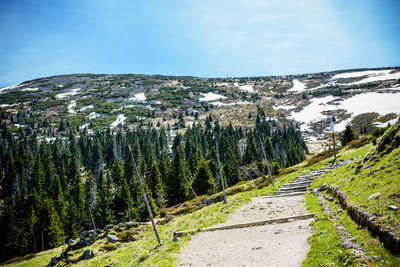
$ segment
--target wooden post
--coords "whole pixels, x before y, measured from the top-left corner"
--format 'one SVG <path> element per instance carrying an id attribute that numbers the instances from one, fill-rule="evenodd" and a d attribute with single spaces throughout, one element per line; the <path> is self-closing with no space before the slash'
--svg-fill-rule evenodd
<path id="1" fill-rule="evenodd" d="M 221 182 L 223 191 L 224 199 L 224 204 L 227 204 L 227 202 L 225 190 L 225 185 L 222 173 L 221 165 L 220 160 L 218 148 L 217 141 L 216 142 L 216 149 L 218 162 L 220 175 Z"/>
<path id="2" fill-rule="evenodd" d="M 335 143 L 335 133 L 333 130 L 332 134 L 333 144 L 333 148 L 334 158 L 332 164 L 333 165 L 335 164 L 336 158 Z"/>
<path id="3" fill-rule="evenodd" d="M 264 159 L 266 162 L 267 168 L 271 183 L 272 183 L 272 184 L 274 188 L 274 184 L 270 169 L 267 158 L 266 157 L 266 156 L 263 146 L 261 138 L 259 138 L 261 148 Z"/>
<path id="4" fill-rule="evenodd" d="M 201 202 L 194 190 L 190 184 L 186 177 L 185 178 L 185 179 L 189 187 L 195 196 L 197 200 L 200 204 L 203 208 L 204 206 L 202 202 Z"/>
<path id="5" fill-rule="evenodd" d="M 128 202 L 128 211 L 129 221 L 131 221 L 131 219 L 130 206 Z"/>
<path id="6" fill-rule="evenodd" d="M 96 229 L 95 224 L 91 211 L 90 207 L 89 209 L 89 213 L 92 221 L 94 231 Z"/>
<path id="7" fill-rule="evenodd" d="M 34 251 L 35 255 L 37 253 L 36 242 L 36 240 L 35 233 L 33 235 L 33 239 Z"/>
<path id="8" fill-rule="evenodd" d="M 331 132 L 333 143 L 333 148 L 334 158 L 332 164 L 333 166 L 336 160 L 335 142 L 335 137 L 334 122 L 336 121 L 335 117 L 330 117 L 325 121 L 329 123 L 330 123 Z"/>
<path id="9" fill-rule="evenodd" d="M 41 235 L 42 247 L 42 251 L 44 251 L 44 242 L 43 235 L 43 231 L 41 228 Z"/>
<path id="10" fill-rule="evenodd" d="M 152 224 L 157 240 L 160 246 L 162 246 L 162 244 L 156 228 L 153 217 L 152 212 L 150 208 L 146 194 L 142 183 L 140 177 L 138 169 L 135 161 L 133 155 L 130 145 L 128 145 L 129 150 L 131 153 L 132 160 L 134 164 L 137 176 L 139 183 L 143 196 Z"/>

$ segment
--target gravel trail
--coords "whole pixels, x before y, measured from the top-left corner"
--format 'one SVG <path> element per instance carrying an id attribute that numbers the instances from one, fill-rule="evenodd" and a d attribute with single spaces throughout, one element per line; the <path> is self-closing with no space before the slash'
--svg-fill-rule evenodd
<path id="1" fill-rule="evenodd" d="M 306 239 L 312 234 L 309 224 L 314 219 L 307 219 L 305 220 L 291 220 L 285 223 L 275 223 L 267 225 L 236 229 L 223 230 L 219 230 L 211 232 L 202 232 L 193 236 L 181 253 L 181 261 L 179 266 L 300 266 L 302 261 L 305 259 L 309 246 Z M 233 224 L 264 220 L 308 213 L 304 205 L 304 195 L 273 198 L 259 197 L 252 198 L 250 202 L 240 207 L 233 213 L 225 224 Z"/>

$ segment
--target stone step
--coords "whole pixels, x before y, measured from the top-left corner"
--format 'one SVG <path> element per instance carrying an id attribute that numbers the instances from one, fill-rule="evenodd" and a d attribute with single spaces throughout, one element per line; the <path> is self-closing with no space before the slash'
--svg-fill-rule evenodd
<path id="1" fill-rule="evenodd" d="M 283 191 L 279 190 L 274 193 L 276 194 L 284 194 L 298 192 L 307 192 L 307 189 L 305 188 L 299 188 L 301 189 L 297 189 L 281 190 Z"/>
<path id="2" fill-rule="evenodd" d="M 288 190 L 293 190 L 307 188 L 307 186 L 292 186 L 284 185 L 284 186 L 278 189 L 279 190 L 283 191 Z"/>
<path id="3" fill-rule="evenodd" d="M 299 186 L 303 185 L 307 186 L 313 182 L 311 181 L 306 181 L 302 182 L 292 182 L 284 185 L 283 187 L 290 186 Z"/>
<path id="4" fill-rule="evenodd" d="M 307 192 L 305 191 L 301 191 L 303 192 L 295 192 L 291 193 L 279 194 L 268 196 L 263 196 L 263 198 L 269 198 L 284 197 L 295 196 L 299 195 L 303 195 Z"/>

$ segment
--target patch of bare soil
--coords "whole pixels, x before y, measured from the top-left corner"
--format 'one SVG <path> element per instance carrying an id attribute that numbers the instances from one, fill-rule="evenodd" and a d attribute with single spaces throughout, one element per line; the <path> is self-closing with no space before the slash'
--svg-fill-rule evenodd
<path id="1" fill-rule="evenodd" d="M 306 220 L 292 220 L 286 223 L 276 223 L 267 225 L 237 229 L 221 230 L 210 232 L 203 232 L 192 237 L 188 244 L 182 251 L 180 266 L 299 266 L 306 256 L 309 246 L 306 239 L 312 234 L 309 224 L 313 219 Z M 237 209 L 225 224 L 233 224 L 264 220 L 302 214 L 307 214 L 303 201 L 305 196 L 291 196 L 289 197 L 270 198 L 260 197 L 254 198 L 248 203 Z"/>

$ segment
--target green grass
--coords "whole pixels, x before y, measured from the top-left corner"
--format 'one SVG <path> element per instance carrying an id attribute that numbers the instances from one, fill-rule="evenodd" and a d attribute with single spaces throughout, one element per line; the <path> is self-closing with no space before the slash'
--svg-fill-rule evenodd
<path id="1" fill-rule="evenodd" d="M 61 252 L 65 247 L 60 247 L 50 250 L 48 250 L 35 254 L 35 257 L 31 258 L 30 260 L 19 262 L 15 262 L 3 265 L 2 266 L 24 267 L 39 266 L 47 266 L 50 262 L 51 258 L 56 256 L 60 254 Z"/>
<path id="2" fill-rule="evenodd" d="M 341 247 L 339 237 L 331 221 L 327 219 L 327 215 L 322 210 L 319 204 L 316 196 L 309 194 L 306 197 L 306 208 L 311 212 L 317 214 L 316 219 L 311 224 L 314 230 L 313 235 L 307 240 L 311 246 L 306 259 L 302 263 L 303 266 L 345 266 L 346 260 L 344 256 L 348 255 L 348 251 Z M 355 262 L 347 262 L 348 266 L 357 266 Z"/>
<path id="3" fill-rule="evenodd" d="M 228 218 L 229 214 L 242 205 L 250 201 L 251 198 L 260 195 L 270 195 L 279 187 L 292 180 L 301 173 L 305 173 L 311 170 L 307 170 L 299 170 L 280 177 L 275 182 L 275 187 L 270 186 L 234 194 L 228 196 L 228 204 L 224 205 L 222 201 L 203 208 L 192 213 L 177 217 L 165 225 L 156 225 L 163 244 L 160 248 L 151 227 L 147 227 L 142 233 L 140 239 L 134 242 L 118 243 L 115 250 L 109 251 L 102 249 L 106 244 L 105 239 L 101 239 L 92 245 L 72 252 L 71 258 L 77 260 L 76 266 L 102 266 L 109 264 L 116 266 L 133 266 L 137 265 L 146 266 L 173 266 L 179 264 L 179 250 L 191 239 L 191 235 L 180 237 L 177 241 L 173 241 L 173 232 L 178 231 L 202 228 L 225 222 Z M 42 266 L 48 264 L 52 256 L 60 256 L 61 248 L 40 253 L 34 258 L 19 264 L 18 266 L 30 266 L 35 265 Z M 77 261 L 86 249 L 93 249 L 95 257 L 89 260 Z M 243 183 L 236 187 L 246 188 L 246 183 Z M 248 182 L 249 184 L 254 183 L 254 180 Z"/>
<path id="4" fill-rule="evenodd" d="M 73 252 L 72 258 L 77 259 L 76 266 L 103 266 L 107 264 L 115 266 L 173 266 L 179 263 L 179 253 L 182 247 L 191 239 L 190 235 L 180 237 L 177 241 L 173 241 L 173 232 L 178 231 L 202 228 L 225 222 L 229 214 L 252 198 L 259 195 L 270 195 L 278 188 L 294 179 L 298 176 L 331 164 L 332 158 L 322 157 L 313 165 L 309 167 L 306 161 L 290 168 L 296 171 L 281 176 L 275 180 L 275 188 L 270 185 L 263 188 L 240 192 L 254 187 L 254 180 L 230 188 L 232 195 L 228 196 L 228 205 L 219 202 L 188 214 L 177 217 L 164 225 L 157 226 L 163 245 L 159 247 L 155 236 L 150 226 L 141 232 L 139 240 L 125 243 L 118 243 L 114 250 L 101 249 L 107 247 L 105 239 L 98 240 L 94 245 Z M 398 213 L 386 210 L 388 204 L 399 205 L 398 200 L 399 185 L 398 180 L 400 172 L 398 167 L 399 161 L 400 148 L 395 149 L 368 168 L 363 170 L 356 174 L 355 171 L 363 157 L 373 146 L 369 144 L 359 148 L 346 148 L 337 153 L 337 161 L 346 160 L 361 156 L 360 158 L 335 170 L 329 172 L 317 178 L 312 186 L 316 187 L 325 183 L 340 187 L 348 196 L 350 201 L 358 204 L 372 212 L 379 212 L 383 221 L 394 224 L 400 220 Z M 350 266 L 358 264 L 356 260 L 350 260 L 349 252 L 342 248 L 334 227 L 322 211 L 315 196 L 306 195 L 306 205 L 308 210 L 317 214 L 317 218 L 312 224 L 315 233 L 308 239 L 311 247 L 306 259 L 303 263 L 304 266 L 342 266 L 346 263 Z M 399 265 L 398 258 L 389 254 L 376 239 L 372 238 L 366 230 L 357 230 L 357 226 L 343 212 L 340 218 L 348 229 L 363 246 L 370 256 L 377 256 L 377 265 L 380 259 L 388 266 L 392 264 Z M 40 253 L 31 259 L 12 266 L 40 266 L 49 264 L 51 257 L 60 255 L 61 248 Z M 95 257 L 89 260 L 78 261 L 79 257 L 88 248 L 94 251 Z M 380 196 L 371 200 L 367 200 L 368 196 L 378 190 L 382 192 Z"/>
<path id="5" fill-rule="evenodd" d="M 360 157 L 351 163 L 340 167 L 324 174 L 316 178 L 310 187 L 318 187 L 324 184 L 329 184 L 340 188 L 341 192 L 345 193 L 349 204 L 366 210 L 370 213 L 374 213 L 379 217 L 380 221 L 390 226 L 399 233 L 400 227 L 398 223 L 400 220 L 400 214 L 396 211 L 391 211 L 387 209 L 388 205 L 394 205 L 399 206 L 400 186 L 399 180 L 400 176 L 400 147 L 396 148 L 388 154 L 380 153 L 376 161 L 371 161 L 363 162 L 365 156 L 376 148 L 371 143 L 357 149 L 343 149 L 338 154 L 338 160 L 350 159 L 354 157 Z M 303 263 L 304 266 L 315 266 L 344 265 L 342 261 L 346 259 L 347 252 L 342 248 L 336 232 L 331 222 L 326 219 L 326 215 L 323 214 L 316 197 L 312 195 L 307 195 L 306 200 L 307 209 L 318 214 L 317 220 L 311 224 L 314 229 L 314 234 L 309 240 L 311 247 L 306 259 Z M 345 212 L 339 212 L 338 217 L 345 227 L 362 246 L 377 266 L 400 266 L 400 258 L 388 252 L 379 240 L 371 236 L 367 229 L 360 229 Z M 332 158 L 326 158 L 312 167 L 321 166 L 332 161 Z M 380 191 L 380 196 L 368 200 L 368 196 Z M 337 212 L 340 208 L 339 205 L 329 203 L 333 210 Z M 350 264 L 357 264 L 356 260 Z"/>
<path id="6" fill-rule="evenodd" d="M 364 249 L 365 251 L 372 259 L 377 266 L 400 266 L 400 258 L 392 254 L 387 250 L 386 250 L 382 244 L 378 239 L 371 236 L 367 229 L 363 228 L 360 229 L 356 223 L 344 212 L 337 212 L 341 210 L 340 204 L 329 202 L 327 204 L 331 207 L 333 211 L 337 214 L 338 218 L 357 241 Z"/>
<path id="7" fill-rule="evenodd" d="M 400 213 L 396 211 L 392 211 L 387 208 L 390 205 L 400 206 L 400 185 L 399 181 L 400 175 L 400 148 L 396 148 L 390 153 L 382 156 L 378 162 L 371 163 L 367 162 L 358 174 L 356 171 L 357 167 L 361 164 L 362 158 L 334 170 L 319 177 L 313 182 L 312 187 L 317 187 L 323 184 L 329 184 L 340 188 L 340 191 L 345 192 L 349 204 L 358 206 L 366 210 L 370 213 L 374 213 L 378 215 L 381 221 L 388 224 L 396 230 L 400 232 L 400 227 L 398 223 L 400 220 Z M 367 149 L 372 145 L 368 145 L 357 150 L 357 154 L 365 154 Z M 369 196 L 379 191 L 380 195 L 372 199 L 368 199 Z M 369 167 L 365 168 L 367 164 Z"/>

